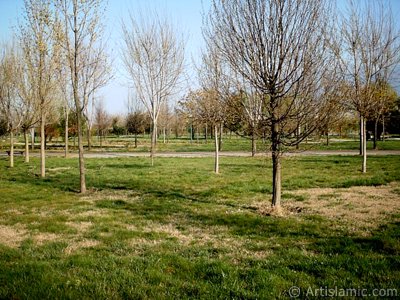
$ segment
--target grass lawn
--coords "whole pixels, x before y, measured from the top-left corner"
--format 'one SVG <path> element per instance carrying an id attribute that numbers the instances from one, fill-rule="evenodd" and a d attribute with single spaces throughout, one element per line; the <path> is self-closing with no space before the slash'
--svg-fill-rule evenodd
<path id="1" fill-rule="evenodd" d="M 76 194 L 79 181 L 77 159 L 47 158 L 47 178 L 39 179 L 39 161 L 34 158 L 30 164 L 24 164 L 21 157 L 16 157 L 16 168 L 8 169 L 6 157 L 0 157 L 0 299 L 179 299 L 184 298 L 217 299 L 288 299 L 290 286 L 300 286 L 304 299 L 308 288 L 317 289 L 321 287 L 338 288 L 389 289 L 400 288 L 400 156 L 377 156 L 368 158 L 368 174 L 360 174 L 360 157 L 286 157 L 283 162 L 283 216 L 268 215 L 271 187 L 271 161 L 267 158 L 221 158 L 221 175 L 213 175 L 213 158 L 157 158 L 153 168 L 146 158 L 87 159 L 87 183 L 90 190 L 86 195 Z"/>
<path id="2" fill-rule="evenodd" d="M 101 146 L 97 137 L 92 137 L 92 151 L 131 152 L 150 152 L 150 137 L 139 136 L 138 141 L 138 147 L 134 148 L 134 136 L 108 136 Z M 211 139 L 206 140 L 203 138 L 191 140 L 187 138 L 182 137 L 180 138 L 171 138 L 164 143 L 162 138 L 159 139 L 157 146 L 157 151 L 162 152 L 210 152 L 214 151 L 214 141 Z M 315 138 L 304 141 L 299 145 L 301 150 L 359 150 L 359 141 L 354 139 L 342 140 L 344 139 L 331 138 L 328 147 L 323 136 L 319 139 Z M 251 139 L 242 137 L 233 134 L 224 136 L 222 143 L 222 151 L 240 151 L 251 152 Z M 378 141 L 377 146 L 377 150 L 400 150 L 400 139 L 389 139 L 384 141 Z M 56 150 L 63 151 L 64 147 L 64 141 L 60 138 L 48 143 L 49 150 Z M 257 151 L 260 153 L 270 150 L 270 143 L 257 140 Z M 0 151 L 8 150 L 9 142 L 6 138 L 0 141 Z M 19 149 L 24 149 L 24 143 L 20 136 L 15 148 Z M 69 144 L 70 150 L 77 150 L 77 145 L 71 137 Z M 373 150 L 373 141 L 367 141 L 367 150 Z M 40 146 L 36 142 L 36 152 Z M 296 150 L 293 146 L 292 150 Z"/>

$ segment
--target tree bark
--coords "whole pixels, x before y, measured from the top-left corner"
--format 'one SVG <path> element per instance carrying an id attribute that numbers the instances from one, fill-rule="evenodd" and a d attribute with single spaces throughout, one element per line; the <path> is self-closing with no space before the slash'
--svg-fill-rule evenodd
<path id="1" fill-rule="evenodd" d="M 365 173 L 366 173 L 367 169 L 367 152 L 366 145 L 367 147 L 366 130 L 366 119 L 363 117 L 361 117 L 362 129 L 362 154 L 363 158 L 362 163 L 362 172 Z"/>
<path id="2" fill-rule="evenodd" d="M 91 151 L 91 133 L 90 126 L 88 126 L 87 130 L 86 134 L 87 132 L 87 141 L 88 151 Z"/>
<path id="3" fill-rule="evenodd" d="M 362 156 L 363 154 L 363 149 L 364 149 L 363 145 L 364 137 L 363 139 L 364 131 L 364 127 L 363 118 L 360 114 L 360 119 L 359 124 L 360 128 L 359 133 L 360 142 L 359 147 L 359 155 Z"/>
<path id="4" fill-rule="evenodd" d="M 256 139 L 254 130 L 253 128 L 252 137 L 251 135 L 252 149 L 252 157 L 255 157 L 257 149 L 255 148 L 257 147 L 256 143 Z"/>
<path id="5" fill-rule="evenodd" d="M 65 148 L 64 157 L 67 158 L 69 149 L 68 151 L 69 131 L 68 133 L 69 128 L 68 123 L 69 125 L 69 114 L 67 110 L 65 110 Z"/>
<path id="6" fill-rule="evenodd" d="M 296 136 L 298 140 L 301 133 L 301 130 L 299 124 L 296 129 Z M 299 150 L 299 144 L 301 143 L 296 143 L 296 150 Z"/>
<path id="7" fill-rule="evenodd" d="M 218 130 L 218 125 L 214 125 L 214 129 L 215 147 L 215 166 L 214 170 L 216 174 L 219 174 L 219 147 Z"/>
<path id="8" fill-rule="evenodd" d="M 41 112 L 40 127 L 40 167 L 41 177 L 44 178 L 46 174 L 45 169 L 45 149 L 46 145 L 45 142 L 46 138 L 45 133 L 45 117 L 44 112 Z"/>
<path id="9" fill-rule="evenodd" d="M 329 146 L 329 141 L 330 143 L 329 136 L 329 125 L 327 122 L 326 129 L 326 146 Z"/>
<path id="10" fill-rule="evenodd" d="M 385 119 L 383 115 L 382 117 L 382 142 L 384 142 L 385 138 Z"/>
<path id="11" fill-rule="evenodd" d="M 205 142 L 207 145 L 208 141 L 208 126 L 209 125 L 205 124 Z"/>
<path id="12" fill-rule="evenodd" d="M 281 168 L 280 155 L 279 151 L 273 151 L 272 154 L 273 174 L 273 186 L 272 203 L 272 207 L 276 209 L 279 209 L 281 204 Z"/>
<path id="13" fill-rule="evenodd" d="M 221 122 L 220 127 L 219 142 L 219 151 L 223 150 L 222 149 L 222 141 L 223 129 L 223 125 Z"/>
<path id="14" fill-rule="evenodd" d="M 34 127 L 32 127 L 31 132 L 31 150 L 34 150 L 35 144 L 34 146 L 35 140 L 35 131 Z"/>
<path id="15" fill-rule="evenodd" d="M 10 159 L 9 163 L 10 168 L 13 168 L 14 166 L 14 134 L 12 128 L 10 131 Z"/>
<path id="16" fill-rule="evenodd" d="M 25 150 L 25 163 L 29 163 L 29 158 L 30 160 L 29 153 L 29 142 L 28 133 L 28 129 L 24 129 L 24 134 Z"/>
<path id="17" fill-rule="evenodd" d="M 135 143 L 134 149 L 135 148 L 137 148 L 137 133 L 135 133 L 135 139 L 134 137 Z"/>
<path id="18" fill-rule="evenodd" d="M 154 165 L 155 147 L 157 135 L 157 125 L 155 121 L 154 120 L 152 125 L 151 142 L 151 146 L 150 153 L 151 161 L 151 165 L 154 166 Z"/>
<path id="19" fill-rule="evenodd" d="M 374 132 L 373 145 L 373 149 L 376 150 L 377 148 L 377 144 L 378 128 L 378 123 L 379 119 L 377 118 L 374 123 Z"/>
<path id="20" fill-rule="evenodd" d="M 84 194 L 85 192 L 86 194 L 86 185 L 85 174 L 84 155 L 83 140 L 82 135 L 83 137 L 82 122 L 82 117 L 80 112 L 78 110 L 77 117 L 78 137 L 78 143 L 79 161 L 80 181 L 80 193 Z"/>
<path id="21" fill-rule="evenodd" d="M 281 164 L 280 160 L 279 137 L 279 130 L 277 122 L 274 120 L 272 120 L 271 129 L 272 156 L 273 172 L 273 180 L 272 203 L 272 207 L 278 210 L 280 209 L 281 201 Z"/>

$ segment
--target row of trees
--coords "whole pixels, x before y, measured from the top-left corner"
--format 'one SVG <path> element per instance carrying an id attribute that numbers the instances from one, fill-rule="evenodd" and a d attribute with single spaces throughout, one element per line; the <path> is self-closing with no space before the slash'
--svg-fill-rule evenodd
<path id="1" fill-rule="evenodd" d="M 209 12 L 204 14 L 203 31 L 206 46 L 198 66 L 199 88 L 188 91 L 179 104 L 179 109 L 186 117 L 212 131 L 215 142 L 215 173 L 219 172 L 219 138 L 224 127 L 251 138 L 253 155 L 256 151 L 256 140 L 261 137 L 270 141 L 273 169 L 273 187 L 272 206 L 279 209 L 281 193 L 281 158 L 286 148 L 296 146 L 322 126 L 328 134 L 334 124 L 352 112 L 358 113 L 360 132 L 360 152 L 363 156 L 362 172 L 366 172 L 366 120 L 374 120 L 378 123 L 392 107 L 397 95 L 390 86 L 399 60 L 400 47 L 399 36 L 390 9 L 385 2 L 348 2 L 347 11 L 341 11 L 334 6 L 334 2 L 323 0 L 230 0 L 213 0 Z M 82 135 L 85 122 L 90 135 L 93 124 L 88 116 L 94 107 L 95 92 L 107 83 L 111 73 L 101 35 L 104 6 L 100 0 L 25 0 L 25 20 L 19 27 L 15 44 L 4 48 L 1 59 L 1 110 L 12 137 L 19 127 L 25 132 L 34 125 L 39 124 L 41 129 L 41 175 L 45 177 L 45 158 L 44 147 L 45 125 L 58 105 L 62 105 L 66 127 L 70 111 L 74 111 L 79 147 L 80 189 L 83 194 L 86 190 Z M 132 14 L 122 27 L 123 38 L 122 57 L 137 99 L 145 109 L 151 121 L 151 162 L 154 163 L 156 141 L 160 116 L 168 101 L 182 90 L 185 45 L 184 40 L 172 23 L 154 13 Z M 127 123 L 134 133 L 139 133 L 142 113 L 129 109 Z M 97 119 L 105 110 L 96 109 Z"/>
<path id="2" fill-rule="evenodd" d="M 24 0 L 24 10 L 23 19 L 18 26 L 13 43 L 4 47 L 1 57 L 0 99 L 2 115 L 6 121 L 11 137 L 11 145 L 10 166 L 13 166 L 13 135 L 19 127 L 26 133 L 33 126 L 40 126 L 41 148 L 40 146 L 41 177 L 45 177 L 45 127 L 59 106 L 63 107 L 66 127 L 72 106 L 75 113 L 79 152 L 80 190 L 83 194 L 86 190 L 82 137 L 83 133 L 83 121 L 87 113 L 89 104 L 96 90 L 106 84 L 111 74 L 103 42 L 100 34 L 103 30 L 101 22 L 104 12 L 101 1 L 97 0 L 80 1 L 76 0 Z M 66 140 L 68 140 L 68 130 L 65 130 Z M 25 147 L 26 155 L 30 148 Z M 69 151 L 66 145 L 66 156 Z"/>
<path id="3" fill-rule="evenodd" d="M 217 133 L 218 124 L 225 122 L 236 124 L 235 120 L 245 121 L 251 135 L 255 136 L 260 127 L 270 141 L 273 167 L 273 187 L 272 206 L 279 209 L 281 190 L 281 157 L 286 148 L 297 145 L 324 123 L 329 130 L 330 124 L 341 118 L 350 110 L 357 112 L 360 120 L 360 151 L 363 157 L 362 172 L 366 172 L 366 119 L 373 119 L 377 122 L 390 109 L 397 96 L 388 85 L 399 61 L 400 47 L 399 38 L 390 9 L 384 2 L 348 2 L 348 11 L 332 16 L 332 12 L 338 11 L 331 1 L 303 0 L 270 1 L 258 0 L 246 1 L 234 0 L 230 1 L 214 0 L 210 11 L 205 19 L 203 31 L 207 45 L 200 74 L 201 90 L 191 94 L 185 104 L 188 111 L 196 111 L 195 115 L 212 123 Z M 218 145 L 216 141 L 216 165 L 218 160 Z M 233 108 L 238 114 L 226 113 Z"/>

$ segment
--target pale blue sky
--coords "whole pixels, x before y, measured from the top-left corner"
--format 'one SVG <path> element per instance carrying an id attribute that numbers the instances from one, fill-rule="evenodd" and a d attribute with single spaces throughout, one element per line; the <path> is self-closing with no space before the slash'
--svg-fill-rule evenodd
<path id="1" fill-rule="evenodd" d="M 128 92 L 127 81 L 124 75 L 124 68 L 120 61 L 121 29 L 121 19 L 127 20 L 129 11 L 135 12 L 136 10 L 156 9 L 159 14 L 166 14 L 174 23 L 178 24 L 179 28 L 187 38 L 187 65 L 191 65 L 192 61 L 198 58 L 203 42 L 201 31 L 202 19 L 202 12 L 209 9 L 211 0 L 108 0 L 108 7 L 105 22 L 108 39 L 108 46 L 115 71 L 115 77 L 110 83 L 99 92 L 103 99 L 107 110 L 111 113 L 116 114 L 126 112 L 126 103 Z M 12 27 L 17 24 L 17 20 L 22 14 L 23 0 L 0 0 L 0 41 L 8 41 L 12 36 Z M 390 3 L 396 20 L 400 20 L 400 0 L 383 0 L 383 3 Z M 340 3 L 344 0 L 338 0 Z M 374 0 L 365 0 L 368 1 L 376 1 Z"/>
<path id="2" fill-rule="evenodd" d="M 159 14 L 165 14 L 172 22 L 178 26 L 187 41 L 186 52 L 186 57 L 187 65 L 191 66 L 192 60 L 199 56 L 199 51 L 203 44 L 203 40 L 201 32 L 203 5 L 207 11 L 211 0 L 108 0 L 108 5 L 105 22 L 106 30 L 105 36 L 107 37 L 110 56 L 113 62 L 114 72 L 114 79 L 110 81 L 108 85 L 98 92 L 101 95 L 108 111 L 114 114 L 125 113 L 126 109 L 126 103 L 128 92 L 128 83 L 124 71 L 124 67 L 120 60 L 120 47 L 122 43 L 121 36 L 121 19 L 128 20 L 130 10 L 134 13 L 137 9 L 143 11 L 156 9 Z M 6 41 L 12 38 L 12 28 L 17 25 L 17 19 L 21 18 L 23 9 L 23 0 L 0 0 L 0 41 Z"/>

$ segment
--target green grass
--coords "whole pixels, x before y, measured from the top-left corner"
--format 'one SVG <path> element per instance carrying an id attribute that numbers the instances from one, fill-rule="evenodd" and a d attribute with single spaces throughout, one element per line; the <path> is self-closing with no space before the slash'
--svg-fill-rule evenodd
<path id="1" fill-rule="evenodd" d="M 271 190 L 271 161 L 266 158 L 221 158 L 221 175 L 212 174 L 213 162 L 212 158 L 157 158 L 153 168 L 147 158 L 86 159 L 87 183 L 90 190 L 87 196 L 76 194 L 79 185 L 77 159 L 47 158 L 47 179 L 39 179 L 39 160 L 33 159 L 31 164 L 24 164 L 21 157 L 16 158 L 16 168 L 8 169 L 6 157 L 0 157 L 0 298 L 31 299 L 175 299 L 186 298 L 209 299 L 261 299 L 288 298 L 288 289 L 295 284 L 305 290 L 309 287 L 367 288 L 395 288 L 400 286 L 400 228 L 399 215 L 388 212 L 371 234 L 363 234 L 352 230 L 352 224 L 337 227 L 339 220 L 313 214 L 288 215 L 284 217 L 266 216 L 259 212 L 255 203 L 269 202 Z M 360 157 L 287 157 L 283 162 L 283 202 L 295 200 L 303 202 L 308 198 L 295 193 L 299 189 L 325 187 L 333 188 L 366 185 L 378 185 L 400 181 L 400 156 L 369 157 L 367 174 L 360 174 Z M 11 230 L 16 237 L 14 243 L 4 238 L 6 229 Z M 399 184 L 391 189 L 398 195 Z"/>
<path id="2" fill-rule="evenodd" d="M 138 141 L 138 147 L 134 149 L 134 137 L 130 136 L 108 136 L 101 147 L 99 141 L 96 137 L 92 137 L 92 151 L 128 152 L 150 152 L 150 140 L 149 136 L 139 136 Z M 202 137 L 191 140 L 186 137 L 178 137 L 180 138 L 171 137 L 164 143 L 161 136 L 157 145 L 157 151 L 162 152 L 210 152 L 214 151 L 214 140 L 209 138 L 207 141 Z M 350 139 L 344 140 L 335 138 L 331 138 L 329 146 L 327 146 L 324 137 L 319 138 L 315 137 L 302 142 L 299 147 L 302 150 L 343 150 L 359 150 L 359 141 L 355 139 Z M 240 151 L 251 152 L 251 139 L 245 138 L 233 134 L 231 135 L 225 135 L 222 142 L 222 151 Z M 389 139 L 384 141 L 378 141 L 377 146 L 377 150 L 400 150 L 400 140 L 396 139 Z M 58 139 L 48 143 L 48 150 L 64 151 L 64 144 L 60 137 Z M 262 153 L 270 150 L 270 143 L 257 140 L 257 152 Z M 5 150 L 8 146 L 8 139 L 0 140 L 0 150 Z M 25 148 L 21 137 L 16 145 L 17 150 Z M 70 151 L 76 151 L 77 144 L 74 148 L 73 140 L 71 138 L 69 142 L 70 147 Z M 373 150 L 373 141 L 367 141 L 367 150 Z M 39 143 L 35 147 L 39 149 Z M 296 150 L 293 146 L 290 150 Z"/>

